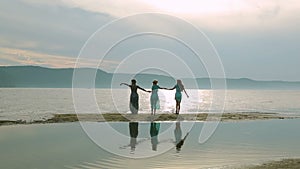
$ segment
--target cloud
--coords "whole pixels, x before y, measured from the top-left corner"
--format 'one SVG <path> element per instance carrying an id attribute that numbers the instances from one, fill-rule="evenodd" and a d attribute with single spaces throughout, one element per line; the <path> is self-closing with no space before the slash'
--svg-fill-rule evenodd
<path id="1" fill-rule="evenodd" d="M 75 67 L 76 62 L 76 58 L 68 57 L 69 56 L 56 55 L 52 55 L 25 50 L 9 48 L 0 48 L 0 57 L 2 61 L 1 65 L 33 65 L 47 67 L 61 68 L 65 68 L 67 67 L 71 68 Z M 101 64 L 101 69 L 110 71 L 109 70 L 119 64 L 119 62 L 111 60 L 103 60 Z M 80 65 L 82 67 L 94 67 L 98 65 L 99 60 L 95 59 L 82 59 Z"/>
<path id="2" fill-rule="evenodd" d="M 55 1 L 47 3 L 47 1 L 35 4 L 34 1 L 28 1 L 24 2 L 19 0 L 13 1 L 5 0 L 0 2 L 0 34 L 1 38 L 0 42 L 0 46 L 4 47 L 31 50 L 44 53 L 68 55 L 72 55 L 76 56 L 84 43 L 92 33 L 96 31 L 99 27 L 108 22 L 111 18 L 105 15 L 98 13 L 93 13 L 76 8 L 76 9 L 67 8 L 66 6 L 62 6 L 61 1 Z M 56 5 L 52 4 L 56 2 Z"/>
<path id="3" fill-rule="evenodd" d="M 42 5 L 61 6 L 65 6 L 71 8 L 79 8 L 87 11 L 99 13 L 105 13 L 112 16 L 116 17 L 120 17 L 144 12 L 153 12 L 157 9 L 148 5 L 142 0 L 125 0 L 127 1 L 121 0 L 83 0 L 85 1 L 79 0 L 42 0 L 44 1 L 36 0 L 23 0 L 24 2 L 36 5 Z"/>
<path id="4" fill-rule="evenodd" d="M 20 40 L 22 39 L 16 40 L 8 38 L 4 38 L 2 39 L 1 37 L 0 42 L 0 44 L 3 46 L 11 46 L 9 45 L 13 44 L 15 48 L 38 48 L 39 44 L 35 41 L 25 40 Z"/>
<path id="5" fill-rule="evenodd" d="M 257 29 L 272 29 L 278 27 L 286 27 L 291 24 L 290 22 L 294 18 L 300 15 L 300 3 L 296 0 L 263 0 L 265 1 L 257 0 L 213 0 L 209 1 L 205 0 L 163 0 L 165 1 L 157 0 L 150 0 L 152 1 L 144 0 L 105 0 L 101 1 L 97 0 L 68 0 L 54 1 L 46 0 L 42 1 L 36 0 L 26 0 L 26 2 L 48 5 L 60 5 L 72 8 L 79 8 L 88 11 L 98 13 L 104 13 L 112 16 L 118 18 L 139 13 L 155 12 L 168 14 L 186 19 L 203 28 L 224 31 L 242 29 L 248 30 Z"/>
<path id="6" fill-rule="evenodd" d="M 1 65 L 25 65 L 30 64 L 51 67 L 73 67 L 77 56 L 84 43 L 97 29 L 115 19 L 138 13 L 149 12 L 155 12 L 167 14 L 185 19 L 203 30 L 215 45 L 223 61 L 228 77 L 247 77 L 257 79 L 269 78 L 276 79 L 299 79 L 299 67 L 299 56 L 298 43 L 300 39 L 300 3 L 296 0 L 202 0 L 162 0 L 65 0 L 0 0 L 0 44 L 1 48 L 0 55 Z M 120 61 L 120 56 L 124 56 L 146 45 L 153 47 L 161 45 L 157 41 L 150 39 L 142 40 L 121 46 L 120 52 L 114 52 L 103 65 L 106 70 L 112 69 L 118 64 L 116 60 Z M 107 37 L 113 38 L 124 30 L 137 29 L 159 25 L 162 30 L 174 31 L 167 20 L 159 23 L 146 20 L 139 20 L 139 24 L 124 23 L 121 27 L 109 30 Z M 97 60 L 83 62 L 87 67 L 98 61 Z M 102 44 L 95 44 L 95 50 L 103 50 Z M 181 35 L 194 36 L 185 31 Z"/>

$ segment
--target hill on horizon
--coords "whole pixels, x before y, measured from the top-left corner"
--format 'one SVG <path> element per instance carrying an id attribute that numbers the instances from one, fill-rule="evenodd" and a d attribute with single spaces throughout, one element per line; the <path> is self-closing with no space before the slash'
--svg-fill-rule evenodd
<path id="1" fill-rule="evenodd" d="M 72 68 L 60 68 L 58 69 L 35 66 L 0 66 L 0 87 L 3 88 L 71 88 L 72 86 L 73 73 L 74 69 Z M 122 82 L 128 82 L 129 84 L 131 78 L 137 79 L 139 85 L 146 88 L 150 88 L 154 79 L 158 79 L 161 86 L 168 87 L 173 87 L 176 81 L 174 78 L 162 75 L 146 74 L 139 74 L 135 75 L 131 74 L 114 74 L 106 72 L 100 69 L 97 69 L 96 77 L 91 80 L 95 80 L 95 88 L 119 88 L 119 84 Z M 289 90 L 300 89 L 300 82 L 274 81 L 259 81 L 246 78 L 241 78 L 239 79 L 225 79 L 227 84 L 227 89 L 280 89 Z M 182 79 L 187 89 L 188 88 L 211 89 L 211 78 L 198 78 L 194 79 L 190 78 L 181 78 Z M 80 74 L 82 78 L 81 82 L 76 87 L 92 88 L 94 86 L 88 83 L 92 82 L 84 75 L 89 75 L 95 72 L 95 69 L 87 68 L 79 68 L 75 71 Z M 223 79 L 213 79 L 215 83 L 222 82 Z"/>

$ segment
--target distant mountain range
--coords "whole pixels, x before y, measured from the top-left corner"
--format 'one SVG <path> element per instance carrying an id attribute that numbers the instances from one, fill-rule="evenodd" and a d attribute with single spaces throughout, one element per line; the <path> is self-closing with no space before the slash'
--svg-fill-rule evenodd
<path id="1" fill-rule="evenodd" d="M 0 87 L 15 88 L 71 88 L 72 86 L 73 73 L 74 69 L 70 68 L 54 69 L 35 66 L 2 66 L 0 69 Z M 89 88 L 94 86 L 90 84 L 91 80 L 95 80 L 95 87 L 100 88 L 118 88 L 121 82 L 125 82 L 129 83 L 132 78 L 137 79 L 139 85 L 145 88 L 150 88 L 152 84 L 153 79 L 157 79 L 162 87 L 170 87 L 174 86 L 176 80 L 174 78 L 162 75 L 146 74 L 139 74 L 135 75 L 129 74 L 116 74 L 108 73 L 97 68 L 96 78 L 90 79 L 86 76 L 94 73 L 96 69 L 84 68 L 79 69 L 76 69 L 77 73 L 81 75 L 80 82 L 76 83 L 76 87 L 82 87 Z M 300 89 L 300 82 L 274 81 L 258 81 L 245 78 L 239 79 L 225 79 L 227 84 L 227 89 L 285 89 L 289 90 L 296 89 Z M 211 89 L 211 80 L 213 80 L 215 85 L 221 84 L 222 79 L 196 78 L 197 79 L 187 78 L 182 79 L 187 89 L 188 88 Z"/>

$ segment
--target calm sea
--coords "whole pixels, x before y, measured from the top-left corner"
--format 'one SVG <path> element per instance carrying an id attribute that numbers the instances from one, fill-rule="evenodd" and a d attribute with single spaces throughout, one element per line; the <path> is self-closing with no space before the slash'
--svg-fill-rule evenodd
<path id="1" fill-rule="evenodd" d="M 183 93 L 181 108 L 181 113 L 223 112 L 228 112 L 232 113 L 239 112 L 270 112 L 290 114 L 295 114 L 300 113 L 300 90 L 226 90 L 226 98 L 223 97 L 223 91 L 203 90 L 186 90 L 190 96 L 188 99 Z M 29 121 L 32 120 L 49 118 L 51 114 L 62 113 L 75 113 L 72 94 L 72 89 L 29 88 L 2 88 L 0 91 L 0 119 L 8 119 L 12 120 L 21 119 Z M 130 91 L 126 89 L 96 89 L 94 92 L 93 89 L 82 89 L 84 94 L 85 91 L 93 93 L 96 99 L 97 105 L 96 105 L 101 113 L 129 113 L 129 99 Z M 157 113 L 174 113 L 175 102 L 174 97 L 175 91 L 159 90 L 160 102 L 160 109 Z M 139 113 L 150 113 L 150 94 L 145 92 L 139 91 L 140 101 L 140 109 Z M 88 107 L 85 113 L 89 113 Z M 84 96 L 83 94 L 81 99 L 84 100 Z"/>
<path id="2" fill-rule="evenodd" d="M 291 120 L 266 120 L 231 122 L 222 122 L 209 140 L 202 144 L 197 143 L 200 131 L 203 126 L 203 122 L 195 122 L 191 131 L 189 127 L 193 122 L 182 122 L 178 125 L 172 122 L 157 122 L 157 136 L 151 138 L 151 124 L 146 122 L 133 125 L 126 123 L 84 123 L 93 129 L 93 133 L 85 133 L 79 123 L 51 124 L 4 126 L 0 127 L 0 167 L 7 169 L 25 168 L 64 169 L 150 169 L 154 168 L 159 169 L 182 169 L 186 168 L 197 169 L 220 169 L 243 168 L 243 166 L 257 164 L 271 160 L 277 160 L 283 158 L 300 158 L 300 147 L 299 143 L 300 137 L 299 127 L 300 119 L 293 119 Z M 180 151 L 176 150 L 174 143 L 178 136 L 178 131 L 181 131 L 181 139 L 185 136 L 188 131 L 189 133 L 181 147 Z M 136 133 L 136 142 L 133 142 L 130 134 L 132 129 L 136 130 L 131 133 Z M 115 129 L 114 133 L 108 132 L 109 127 Z M 95 140 L 91 140 L 87 135 L 94 136 Z M 134 144 L 135 149 L 130 148 Z"/>
<path id="3" fill-rule="evenodd" d="M 300 151 L 299 142 L 300 138 L 299 129 L 299 119 L 286 119 L 282 120 L 266 120 L 231 122 L 222 122 L 207 142 L 199 144 L 199 136 L 205 122 L 158 122 L 154 123 L 144 122 L 127 123 L 123 122 L 112 122 L 106 123 L 88 122 L 78 123 L 18 125 L 0 127 L 0 168 L 66 168 L 70 169 L 87 168 L 171 168 L 175 169 L 188 168 L 237 168 L 272 160 L 284 158 L 295 158 L 300 157 Z M 183 96 L 182 107 L 182 113 L 219 112 L 224 109 L 215 109 L 224 107 L 225 112 L 274 112 L 288 114 L 300 114 L 300 91 L 256 90 L 226 90 L 226 100 L 222 99 L 223 91 L 197 90 L 187 90 L 190 97 Z M 19 119 L 30 120 L 47 118 L 56 113 L 75 113 L 71 89 L 0 89 L 0 119 Z M 123 89 L 112 90 L 108 89 L 97 89 L 93 92 L 89 89 L 81 89 L 82 95 L 78 95 L 82 101 L 87 100 L 85 93 L 94 93 L 100 113 L 130 113 L 128 108 L 129 96 L 129 90 Z M 172 113 L 174 109 L 174 91 L 159 91 L 161 108 L 157 113 Z M 149 113 L 149 93 L 140 92 L 140 113 Z M 180 150 L 176 149 L 176 142 L 185 136 L 187 136 Z M 89 106 L 84 110 L 89 111 Z"/>

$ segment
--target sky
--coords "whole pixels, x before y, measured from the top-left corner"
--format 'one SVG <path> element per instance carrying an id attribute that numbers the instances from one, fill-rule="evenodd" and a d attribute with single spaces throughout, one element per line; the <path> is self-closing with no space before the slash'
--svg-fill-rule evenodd
<path id="1" fill-rule="evenodd" d="M 91 55 L 101 53 L 106 50 L 104 42 L 88 40 L 92 36 L 100 39 L 104 36 L 110 42 L 134 30 L 138 31 L 155 29 L 159 28 L 162 32 L 167 32 L 183 39 L 191 40 L 193 44 L 198 44 L 204 48 L 205 38 L 215 49 L 223 66 L 226 77 L 231 78 L 249 78 L 257 80 L 273 80 L 300 81 L 300 52 L 299 48 L 300 36 L 300 2 L 296 0 L 189 0 L 182 1 L 177 0 L 61 0 L 0 0 L 0 65 L 4 66 L 25 65 L 32 65 L 55 68 L 74 67 L 77 58 L 85 45 L 91 45 Z M 157 66 L 163 67 L 162 73 L 167 71 L 167 74 L 174 74 L 180 77 L 188 77 L 192 76 L 201 77 L 209 76 L 212 68 L 191 58 L 193 54 L 179 43 L 168 37 L 149 35 L 144 35 L 128 39 L 111 50 L 99 65 L 99 68 L 109 72 L 135 73 L 139 71 L 152 70 Z M 80 67 L 93 67 L 102 56 L 96 56 L 82 60 Z M 133 20 L 123 18 L 141 14 L 142 13 L 153 13 L 160 14 L 148 19 Z M 203 36 L 198 38 L 189 28 L 190 23 L 202 32 Z M 108 26 L 105 35 L 94 34 L 103 26 Z M 209 57 L 209 54 L 200 53 L 200 55 Z"/>

